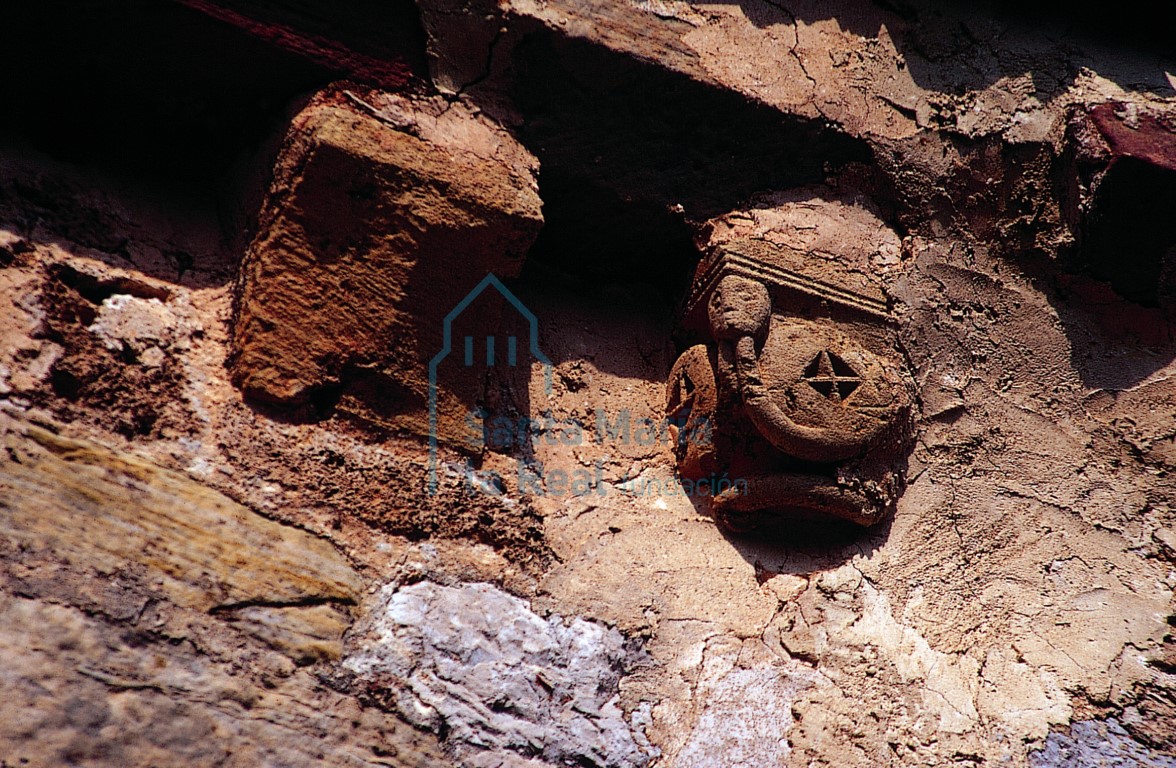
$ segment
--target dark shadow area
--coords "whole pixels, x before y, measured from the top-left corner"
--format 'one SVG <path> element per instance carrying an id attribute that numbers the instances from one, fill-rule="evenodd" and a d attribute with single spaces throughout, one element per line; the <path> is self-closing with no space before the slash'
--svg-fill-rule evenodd
<path id="1" fill-rule="evenodd" d="M 1176 5 L 1133 1 L 1112 6 L 1102 2 L 1073 2 L 1058 6 L 1020 2 L 1016 0 L 991 0 L 987 3 L 966 3 L 961 0 L 954 0 L 946 5 L 960 9 L 974 9 L 979 12 L 991 12 L 1000 20 L 1023 25 L 1023 29 L 1041 29 L 1057 39 L 1064 39 L 1076 44 L 1092 43 L 1134 52 L 1169 57 L 1176 55 L 1176 48 L 1173 44 L 1172 30 L 1176 24 Z"/>
<path id="2" fill-rule="evenodd" d="M 1141 306 L 1116 294 L 1107 283 L 1097 282 L 1084 275 L 1058 275 L 1054 265 L 1025 266 L 1026 271 L 1038 279 L 1046 298 L 1054 308 L 1071 345 L 1070 358 L 1084 385 L 1090 389 L 1127 390 L 1137 385 L 1176 359 L 1176 325 L 1160 309 Z"/>
<path id="3" fill-rule="evenodd" d="M 585 384 L 570 373 L 560 374 L 561 364 L 589 361 L 595 369 L 626 379 L 665 381 L 674 353 L 670 335 L 676 308 L 658 284 L 620 279 L 608 284 L 585 284 L 577 274 L 555 271 L 541 265 L 523 274 L 517 284 L 519 295 L 538 316 L 541 346 L 556 369 L 556 385 L 577 393 Z"/>
<path id="4" fill-rule="evenodd" d="M 698 83 L 688 77 L 580 40 L 559 37 L 543 29 L 524 34 L 510 56 L 512 96 L 524 119 L 517 135 L 541 162 L 540 188 L 546 224 L 529 258 L 594 283 L 648 283 L 675 297 L 683 291 L 698 255 L 691 244 L 691 225 L 739 207 L 757 192 L 822 182 L 850 161 L 869 162 L 872 154 L 865 142 L 850 138 L 821 121 L 789 117 L 732 92 Z"/>
<path id="5" fill-rule="evenodd" d="M 344 4 L 327 0 L 171 0 L 243 31 L 275 48 L 288 52 L 331 71 L 336 77 L 391 90 L 399 90 L 407 86 L 422 87 L 427 80 L 426 37 L 414 0 L 350 0 Z"/>
<path id="6" fill-rule="evenodd" d="M 887 541 L 893 522 L 893 515 L 889 515 L 874 527 L 865 528 L 840 519 L 815 517 L 785 512 L 765 517 L 763 523 L 753 531 L 735 533 L 718 526 L 724 537 L 746 562 L 753 565 L 760 583 L 780 574 L 808 576 L 814 573 L 840 567 L 857 555 L 868 557 Z M 689 499 L 699 515 L 711 517 L 710 498 L 691 495 Z"/>
<path id="7" fill-rule="evenodd" d="M 328 79 L 330 73 L 291 54 L 274 49 L 243 32 L 178 5 L 146 1 L 74 3 L 48 0 L 20 4 L 5 16 L 6 44 L 0 52 L 0 82 L 13 102 L 21 105 L 20 119 L 9 124 L 36 149 L 58 160 L 173 185 L 179 190 L 216 194 L 241 152 L 259 144 L 294 95 Z"/>
<path id="8" fill-rule="evenodd" d="M 691 227 L 681 214 L 653 200 L 625 200 L 616 190 L 594 181 L 586 181 L 573 175 L 545 169 L 540 171 L 540 188 L 544 203 L 544 226 L 530 252 L 523 272 L 527 278 L 541 281 L 554 274 L 562 273 L 594 285 L 617 283 L 646 285 L 671 304 L 684 292 L 699 256 L 693 244 Z"/>
<path id="9" fill-rule="evenodd" d="M 1160 306 L 1161 276 L 1165 276 L 1165 262 L 1176 258 L 1171 252 L 1176 244 L 1176 171 L 1129 157 L 1122 157 L 1101 178 L 1094 203 L 1083 225 L 1081 256 L 1079 266 L 1098 279 L 1108 281 L 1122 297 L 1148 307 Z M 1169 273 L 1176 268 L 1175 264 L 1167 266 Z"/>
<path id="10" fill-rule="evenodd" d="M 1055 185 L 1067 227 L 1075 242 L 1059 254 L 1060 261 L 1026 251 L 1022 267 L 1036 278 L 1056 311 L 1071 344 L 1071 361 L 1086 386 L 1096 389 L 1121 390 L 1132 388 L 1176 359 L 1176 223 L 1171 216 L 1176 209 L 1176 137 L 1170 124 L 1148 115 L 1134 115 L 1121 104 L 1106 103 L 1070 115 L 1065 148 L 1055 162 Z"/>
<path id="11" fill-rule="evenodd" d="M 319 423 L 336 416 L 338 405 L 344 393 L 344 385 L 334 385 L 317 390 L 310 395 L 306 403 L 293 406 L 272 404 L 248 397 L 242 398 L 242 402 L 249 410 L 268 421 L 289 425 L 303 425 Z M 383 429 L 369 420 L 365 420 L 362 425 L 355 430 L 357 434 L 367 434 L 382 438 L 395 434 L 392 430 Z M 377 382 L 373 385 L 363 374 L 347 371 L 345 375 L 354 377 L 346 380 L 349 387 L 355 380 L 357 388 L 376 389 L 383 382 Z M 345 419 L 337 419 L 334 429 L 344 429 L 349 422 Z M 387 399 L 387 392 L 378 391 L 377 403 L 381 397 Z"/>
<path id="12" fill-rule="evenodd" d="M 0 131 L 0 222 L 31 245 L 55 247 L 67 253 L 77 253 L 148 277 L 197 288 L 224 284 L 233 278 L 239 252 L 229 246 L 241 240 L 240 217 L 227 217 L 220 198 L 207 189 L 179 188 L 165 180 L 119 176 L 113 170 L 97 169 L 52 158 L 29 147 L 27 139 Z"/>
<path id="13" fill-rule="evenodd" d="M 673 306 L 656 284 L 621 281 L 599 285 L 543 264 L 531 265 L 520 278 L 508 284 L 537 320 L 538 350 L 551 362 L 551 396 L 542 391 L 542 364 L 521 345 L 529 330 L 528 320 L 505 306 L 497 336 L 519 338 L 518 364 L 511 367 L 501 355 L 486 377 L 486 387 L 479 404 L 484 409 L 488 449 L 531 463 L 534 457 L 530 438 L 558 439 L 564 426 L 571 420 L 578 420 L 587 440 L 594 440 L 595 408 L 603 408 L 614 421 L 621 410 L 629 410 L 633 420 L 662 417 L 661 411 L 646 414 L 639 405 L 644 399 L 601 390 L 597 373 L 642 386 L 651 381 L 660 389 L 674 357 L 670 337 L 673 320 Z M 496 425 L 515 425 L 517 438 L 506 435 Z"/>
<path id="14" fill-rule="evenodd" d="M 69 242 L 95 249 L 97 258 L 164 280 L 198 286 L 230 281 L 269 177 L 284 121 L 296 98 L 341 77 L 375 78 L 383 83 L 395 73 L 401 83 L 424 72 L 424 36 L 414 5 L 408 0 L 360 0 L 342 13 L 326 2 L 240 3 L 231 11 L 214 3 L 89 0 L 85 2 L 18 2 L 4 14 L 5 45 L 0 49 L 0 82 L 13 108 L 0 137 L 0 210 L 19 232 L 38 240 Z"/>

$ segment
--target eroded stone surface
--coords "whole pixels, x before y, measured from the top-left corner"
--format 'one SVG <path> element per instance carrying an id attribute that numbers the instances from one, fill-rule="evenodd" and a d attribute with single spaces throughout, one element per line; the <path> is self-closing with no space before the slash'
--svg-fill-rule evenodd
<path id="1" fill-rule="evenodd" d="M 1050 735 L 1043 748 L 1031 754 L 1030 763 L 1031 768 L 1142 768 L 1171 768 L 1176 765 L 1176 758 L 1150 751 L 1133 741 L 1119 723 L 1112 719 L 1104 722 L 1095 721 L 1075 722 L 1067 733 L 1059 732 Z"/>
<path id="2" fill-rule="evenodd" d="M 342 664 L 416 726 L 442 733 L 466 766 L 521 764 L 520 757 L 534 756 L 556 765 L 585 763 L 616 768 L 646 765 L 650 755 L 639 747 L 618 704 L 617 685 L 628 661 L 624 637 L 615 629 L 581 619 L 543 618 L 532 611 L 525 601 L 483 583 L 451 587 L 423 582 L 409 586 L 386 585 L 371 614 L 349 637 L 350 652 Z"/>
<path id="3" fill-rule="evenodd" d="M 305 404 L 316 394 L 342 395 L 341 408 L 380 425 L 421 435 L 428 434 L 429 361 L 443 349 L 442 319 L 491 271 L 503 279 L 515 275 L 543 220 L 534 177 L 536 160 L 504 131 L 461 104 L 343 88 L 322 94 L 292 120 L 254 239 L 244 259 L 239 280 L 240 301 L 234 332 L 233 377 L 249 398 L 285 405 Z M 451 415 L 475 406 L 482 385 L 479 376 L 452 362 L 438 389 L 439 437 L 464 446 L 462 422 Z M 462 319 L 481 336 L 494 327 L 501 297 L 491 292 Z"/>
<path id="4" fill-rule="evenodd" d="M 1127 753 L 1173 750 L 1172 510 L 1174 344 L 1169 317 L 1085 276 L 1064 274 L 1090 220 L 1089 197 L 1068 162 L 1086 149 L 1067 121 L 1108 103 L 1117 137 L 1156 142 L 1171 100 L 1171 65 L 943 6 L 861 4 L 521 3 L 424 3 L 423 22 L 451 58 L 434 72 L 449 101 L 389 97 L 342 85 L 330 107 L 367 137 L 396 133 L 478 153 L 496 145 L 476 124 L 499 119 L 540 159 L 548 230 L 514 288 L 539 318 L 539 344 L 554 363 L 551 392 L 531 369 L 487 377 L 488 404 L 507 416 L 582 420 L 586 441 L 568 446 L 539 433 L 468 462 L 443 450 L 440 496 L 423 492 L 423 443 L 357 431 L 331 407 L 372 419 L 394 369 L 346 371 L 344 393 L 325 375 L 353 328 L 311 343 L 316 424 L 244 405 L 225 372 L 238 249 L 220 222 L 250 216 L 233 197 L 189 220 L 189 201 L 138 189 L 153 205 L 130 204 L 124 183 L 6 143 L 0 161 L 0 394 L 8 407 L 74 437 L 184 473 L 184 504 L 205 505 L 209 488 L 339 551 L 382 583 L 499 583 L 544 615 L 576 617 L 642 638 L 649 659 L 619 679 L 617 704 L 635 744 L 664 767 L 734 758 L 749 764 L 876 766 L 1025 765 L 1081 731 L 1068 723 L 1116 718 Z M 394 703 L 334 664 L 353 611 L 307 559 L 293 584 L 249 566 L 236 593 L 230 565 L 270 540 L 265 528 L 227 526 L 220 558 L 196 545 L 219 537 L 158 525 L 137 552 L 31 514 L 4 558 L 3 590 L 15 608 L 0 623 L 7 665 L 4 753 L 46 764 L 264 763 L 444 765 L 452 761 L 434 735 L 407 724 Z M 802 243 L 817 274 L 836 265 L 823 254 L 865 236 L 879 246 L 865 269 L 895 301 L 898 354 L 914 378 L 919 419 L 906 490 L 889 521 L 850 535 L 827 526 L 785 526 L 772 541 L 722 534 L 676 481 L 670 442 L 611 438 L 595 417 L 659 420 L 674 355 L 673 307 L 687 287 L 697 227 L 728 210 L 731 232 L 758 231 L 772 244 Z M 754 205 L 754 196 L 814 184 L 871 198 L 884 227 L 839 213 L 832 234 Z M 94 482 L 112 525 L 140 526 L 137 485 L 118 470 Z M 595 484 L 584 498 L 518 479 L 519 465 L 538 472 L 587 472 Z M 89 470 L 58 456 L 39 496 L 86 493 Z M 139 332 L 116 315 L 145 305 L 175 320 L 173 337 Z M 1129 223 L 1149 210 L 1128 173 L 1118 209 Z M 280 274 L 297 300 L 314 296 L 296 262 Z M 475 750 L 473 758 L 533 766 L 543 758 Z M 190 104 L 177 81 L 140 98 Z M 282 50 L 307 52 L 316 39 L 294 29 Z M 301 339 L 270 351 L 303 364 Z M 20 438 L 12 447 L 20 458 L 49 450 Z M 1165 236 L 1170 218 L 1162 205 L 1153 232 Z M 477 279 L 449 260 L 445 277 Z M 249 594 L 278 596 L 278 604 L 251 604 Z M 338 176 L 320 198 L 338 202 Z M 1131 149 L 1115 165 L 1147 159 Z M 379 327 L 366 341 L 386 350 Z M 477 624 L 461 604 L 450 615 Z M 361 236 L 391 237 L 384 224 Z"/>
<path id="5" fill-rule="evenodd" d="M 845 519 L 865 526 L 876 524 L 891 511 L 904 485 L 903 468 L 912 438 L 912 386 L 893 350 L 896 339 L 893 316 L 879 277 L 900 261 L 896 235 L 871 213 L 855 203 L 792 196 L 761 200 L 752 211 L 733 213 L 709 223 L 704 258 L 697 268 L 682 322 L 698 343 L 680 357 L 667 382 L 667 418 L 671 421 L 679 470 L 689 483 L 721 474 L 727 487 L 708 488 L 717 521 L 732 530 L 751 530 L 765 518 L 788 514 Z"/>
<path id="6" fill-rule="evenodd" d="M 97 573 L 111 573 L 138 563 L 144 587 L 157 589 L 178 605 L 204 611 L 255 603 L 292 605 L 311 600 L 353 603 L 363 583 L 348 561 L 326 541 L 261 517 L 212 490 L 132 456 L 117 454 L 91 443 L 62 438 L 44 428 L 1 414 L 6 452 L 0 465 L 0 505 L 2 534 L 16 556 L 10 559 L 10 568 L 24 560 L 35 567 L 30 577 L 45 566 L 38 561 L 49 556 L 83 564 Z"/>
<path id="7" fill-rule="evenodd" d="M 732 637 L 757 639 L 820 674 L 790 707 L 799 716 L 788 732 L 791 765 L 837 756 L 836 765 L 949 765 L 958 750 L 1023 765 L 1028 746 L 1069 721 L 1084 700 L 1135 702 L 1143 685 L 1164 685 L 1165 674 L 1144 661 L 1158 652 L 1166 630 L 1170 578 L 1161 560 L 1135 555 L 1133 543 L 1159 551 L 1150 531 L 1165 518 L 1171 497 L 1147 467 L 1162 467 L 1166 429 L 1142 414 L 1163 406 L 1170 366 L 1130 393 L 1098 394 L 1088 417 L 1049 398 L 1088 398 L 1070 364 L 1066 325 L 1040 322 L 1056 313 L 1045 296 L 986 254 L 958 257 L 938 252 L 933 267 L 926 244 L 915 240 L 915 263 L 891 272 L 892 286 L 917 322 L 904 331 L 928 419 L 911 459 L 911 482 L 890 525 L 848 542 L 818 528 L 784 527 L 772 541 L 722 536 L 701 513 L 706 507 L 674 490 L 671 445 L 590 439 L 572 449 L 535 440 L 535 455 L 547 469 L 603 466 L 605 494 L 538 498 L 559 563 L 543 579 L 544 605 L 604 617 L 631 632 L 653 631 L 647 647 L 656 665 L 621 682 L 628 708 L 655 700 L 648 734 L 673 766 L 706 711 L 699 680 L 707 660 Z M 657 370 L 669 360 L 634 348 L 626 358 L 586 356 L 573 379 L 544 401 L 540 379 L 531 381 L 532 401 L 552 404 L 556 418 L 631 408 L 634 422 L 657 415 L 663 393 L 611 371 Z M 620 346 L 633 332 L 609 328 L 625 299 L 610 296 L 612 304 L 595 314 L 577 301 L 535 298 L 543 346 L 558 360 L 581 343 L 573 328 L 593 327 L 600 347 Z M 1102 464 L 1107 454 L 1139 450 L 1143 465 L 1122 459 L 1114 472 Z M 1113 417 L 1146 402 L 1137 425 Z M 763 659 L 746 663 L 756 676 L 775 674 Z M 996 308 L 1000 323 L 974 313 L 977 304 Z"/>
<path id="8" fill-rule="evenodd" d="M 748 767 L 786 764 L 791 751 L 790 734 L 795 724 L 793 706 L 801 691 L 827 682 L 802 664 L 788 663 L 773 657 L 763 645 L 756 641 L 737 643 L 719 641 L 708 644 L 695 695 L 699 717 L 672 764 L 686 768 L 703 768 L 716 765 Z"/>
<path id="9" fill-rule="evenodd" d="M 310 767 L 326 764 L 359 768 L 386 765 L 391 754 L 398 764 L 432 768 L 447 763 L 443 754 L 421 734 L 322 686 L 309 672 L 283 667 L 237 643 L 216 655 L 202 641 L 197 648 L 118 628 L 75 608 L 6 595 L 0 603 L 0 647 L 8 661 L 0 672 L 0 695 L 4 695 L 6 715 L 0 722 L 0 744 L 8 762 L 27 765 L 138 766 L 173 764 L 241 767 L 269 764 Z M 241 662 L 248 662 L 251 670 L 243 672 Z"/>
<path id="10" fill-rule="evenodd" d="M 337 659 L 363 580 L 344 556 L 323 539 L 256 514 L 183 475 L 93 443 L 64 437 L 8 411 L 0 415 L 0 547 L 3 551 L 0 646 L 8 660 L 0 681 L 8 712 L 0 729 L 0 746 L 7 760 L 35 765 L 158 765 L 177 761 L 196 766 L 244 766 L 275 762 L 290 766 L 383 764 L 390 753 L 403 765 L 442 766 L 445 759 L 435 743 L 398 720 L 364 708 L 344 691 L 331 690 L 304 667 Z"/>

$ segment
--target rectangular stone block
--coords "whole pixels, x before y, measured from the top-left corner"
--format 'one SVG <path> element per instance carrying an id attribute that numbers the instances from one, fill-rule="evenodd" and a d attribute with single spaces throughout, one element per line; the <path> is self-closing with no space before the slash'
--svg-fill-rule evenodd
<path id="1" fill-rule="evenodd" d="M 428 363 L 442 348 L 443 319 L 490 272 L 503 279 L 516 275 L 543 222 L 535 177 L 538 162 L 505 131 L 459 102 L 415 99 L 380 92 L 337 89 L 318 94 L 291 122 L 259 220 L 258 231 L 246 253 L 240 272 L 231 364 L 233 381 L 252 400 L 284 406 L 331 405 L 368 423 L 425 437 L 428 433 Z M 438 438 L 443 442 L 476 449 L 480 437 L 467 434 L 466 414 L 478 404 L 484 368 L 448 364 L 438 383 Z M 490 290 L 462 313 L 462 325 L 484 337 L 494 333 L 502 296 Z"/>

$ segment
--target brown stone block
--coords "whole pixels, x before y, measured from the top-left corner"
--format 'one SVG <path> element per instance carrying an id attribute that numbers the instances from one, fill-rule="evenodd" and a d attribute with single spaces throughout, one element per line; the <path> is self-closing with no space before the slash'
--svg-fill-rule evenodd
<path id="1" fill-rule="evenodd" d="M 306 404 L 319 394 L 338 397 L 338 408 L 369 423 L 420 435 L 428 434 L 428 361 L 441 350 L 443 319 L 490 272 L 504 278 L 516 275 L 543 221 L 534 178 L 537 162 L 504 131 L 459 103 L 411 99 L 377 92 L 340 90 L 320 94 L 292 120 L 259 221 L 259 229 L 242 263 L 231 364 L 234 383 L 252 400 L 287 406 Z M 448 366 L 438 388 L 441 442 L 462 443 L 461 417 L 476 404 L 483 376 L 477 367 Z M 483 336 L 494 332 L 502 300 L 492 291 L 463 314 L 463 323 Z"/>
<path id="2" fill-rule="evenodd" d="M 94 602 L 109 611 L 103 592 L 92 598 L 94 578 L 69 576 L 67 569 L 87 568 L 98 574 L 122 573 L 127 586 L 191 610 L 216 613 L 256 605 L 287 607 L 324 604 L 348 605 L 358 600 L 364 582 L 347 559 L 326 540 L 257 515 L 228 498 L 180 474 L 90 442 L 68 438 L 4 413 L 0 418 L 0 543 L 10 553 L 7 563 L 27 576 L 26 590 L 71 602 Z M 36 576 L 48 563 L 57 570 L 53 579 Z M 293 633 L 304 632 L 298 620 L 288 623 Z"/>

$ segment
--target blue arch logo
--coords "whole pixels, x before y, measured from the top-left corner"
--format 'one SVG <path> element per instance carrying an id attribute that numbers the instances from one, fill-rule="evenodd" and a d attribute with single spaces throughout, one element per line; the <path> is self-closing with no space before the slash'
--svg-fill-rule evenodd
<path id="1" fill-rule="evenodd" d="M 538 346 L 538 319 L 493 273 L 489 273 L 445 316 L 443 323 L 443 347 L 430 361 L 428 382 L 429 444 L 428 493 L 434 496 L 437 488 L 438 442 L 437 383 L 439 366 L 453 351 L 452 323 L 484 292 L 492 286 L 527 322 L 529 327 L 528 342 L 528 352 L 543 365 L 545 394 L 550 395 L 552 390 L 552 364 Z M 495 336 L 489 335 L 481 339 L 487 367 L 494 365 L 499 351 Z M 476 342 L 474 336 L 465 336 L 463 340 L 463 364 L 468 367 L 474 366 Z M 506 340 L 505 356 L 508 365 L 515 366 L 518 362 L 517 337 L 509 336 Z"/>

